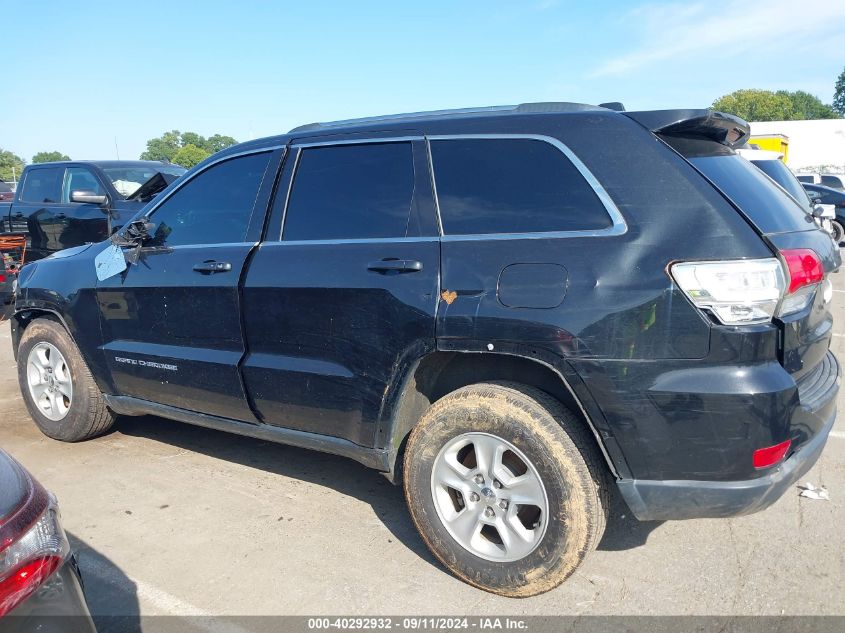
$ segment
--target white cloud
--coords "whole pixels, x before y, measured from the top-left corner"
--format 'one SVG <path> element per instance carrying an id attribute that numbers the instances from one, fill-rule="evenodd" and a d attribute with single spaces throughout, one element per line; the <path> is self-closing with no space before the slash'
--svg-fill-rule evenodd
<path id="1" fill-rule="evenodd" d="M 804 48 L 808 42 L 819 41 L 834 33 L 839 36 L 841 47 L 841 35 L 845 30 L 845 3 L 840 0 L 805 0 L 799 3 L 792 0 L 734 0 L 727 2 L 715 2 L 675 5 L 644 5 L 629 12 L 620 19 L 630 24 L 630 29 L 639 43 L 626 52 L 603 62 L 589 74 L 594 77 L 619 75 L 662 62 L 678 63 L 691 58 L 709 55 L 721 57 L 739 55 L 757 49 L 771 50 L 775 46 L 788 56 L 791 47 L 798 45 Z"/>

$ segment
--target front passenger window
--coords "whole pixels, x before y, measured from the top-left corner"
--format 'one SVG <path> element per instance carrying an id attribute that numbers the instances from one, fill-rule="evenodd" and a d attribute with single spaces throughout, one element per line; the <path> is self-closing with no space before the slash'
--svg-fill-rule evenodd
<path id="1" fill-rule="evenodd" d="M 155 226 L 152 239 L 146 245 L 158 247 L 205 244 L 236 243 L 244 241 L 260 186 L 271 157 L 270 151 L 230 159 L 212 166 L 193 178 L 162 203 L 151 215 L 151 221 Z"/>

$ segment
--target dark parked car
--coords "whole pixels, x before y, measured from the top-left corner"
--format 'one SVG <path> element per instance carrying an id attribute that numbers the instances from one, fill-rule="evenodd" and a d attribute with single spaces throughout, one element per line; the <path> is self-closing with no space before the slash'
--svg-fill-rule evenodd
<path id="1" fill-rule="evenodd" d="M 27 236 L 29 242 L 26 253 L 27 261 L 40 259 L 62 249 L 104 240 L 133 216 L 156 194 L 187 170 L 179 166 L 151 161 L 66 161 L 28 165 L 24 169 L 12 203 L 0 204 L 0 234 L 15 234 Z"/>
<path id="2" fill-rule="evenodd" d="M 11 301 L 12 297 L 14 278 L 13 272 L 7 270 L 6 259 L 0 251 L 0 309 Z"/>
<path id="3" fill-rule="evenodd" d="M 412 519 L 432 552 L 457 576 L 478 587 L 512 597 L 538 594 L 566 580 L 602 538 L 610 488 L 616 486 L 637 518 L 646 520 L 736 516 L 765 509 L 814 464 L 835 419 L 839 366 L 831 351 L 830 274 L 840 266 L 839 250 L 792 198 L 732 149 L 750 134 L 747 122 L 708 110 L 631 112 L 566 103 L 500 107 L 306 125 L 283 135 L 230 147 L 191 170 L 106 243 L 72 249 L 21 269 L 11 333 L 24 400 L 42 432 L 61 441 L 79 441 L 108 431 L 116 415 L 151 415 L 351 457 L 403 485 Z"/>
<path id="4" fill-rule="evenodd" d="M 813 200 L 823 205 L 832 205 L 835 210 L 836 217 L 834 221 L 837 235 L 841 236 L 845 236 L 845 191 L 821 185 L 810 184 L 802 183 L 805 190 Z"/>
<path id="5" fill-rule="evenodd" d="M 4 181 L 0 181 L 0 201 L 11 201 L 14 196 L 14 192 L 10 185 Z"/>
<path id="6" fill-rule="evenodd" d="M 82 633 L 95 631 L 83 593 L 80 575 L 61 524 L 56 500 L 16 461 L 0 448 L 0 630 L 9 633 L 63 630 Z"/>

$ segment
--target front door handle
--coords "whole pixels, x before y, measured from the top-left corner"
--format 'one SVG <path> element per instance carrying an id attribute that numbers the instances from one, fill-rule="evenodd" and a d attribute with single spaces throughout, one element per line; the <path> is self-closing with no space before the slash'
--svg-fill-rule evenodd
<path id="1" fill-rule="evenodd" d="M 399 273 L 410 272 L 417 272 L 423 269 L 422 262 L 415 260 L 391 259 L 385 259 L 368 264 L 368 270 L 383 273 L 395 272 Z"/>
<path id="2" fill-rule="evenodd" d="M 193 266 L 193 270 L 204 274 L 211 274 L 221 272 L 227 272 L 232 270 L 232 266 L 231 263 L 225 262 L 220 262 L 212 260 L 208 260 L 201 263 L 196 264 Z"/>

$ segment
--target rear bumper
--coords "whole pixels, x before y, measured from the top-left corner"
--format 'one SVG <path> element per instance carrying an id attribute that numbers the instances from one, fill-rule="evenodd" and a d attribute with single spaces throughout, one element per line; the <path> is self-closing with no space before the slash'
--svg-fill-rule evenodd
<path id="1" fill-rule="evenodd" d="M 668 520 L 741 516 L 762 510 L 770 506 L 816 463 L 824 447 L 836 417 L 835 407 L 825 407 L 827 417 L 821 430 L 773 471 L 759 478 L 740 481 L 704 481 L 682 480 L 671 481 L 625 480 L 617 482 L 621 493 L 635 516 L 640 520 Z M 827 395 L 834 399 L 838 388 L 836 384 Z"/>

